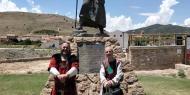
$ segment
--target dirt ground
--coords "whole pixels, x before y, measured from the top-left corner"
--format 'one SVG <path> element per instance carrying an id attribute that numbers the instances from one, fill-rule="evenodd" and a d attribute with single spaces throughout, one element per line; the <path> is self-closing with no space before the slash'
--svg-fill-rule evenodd
<path id="1" fill-rule="evenodd" d="M 7 63 L 1 63 L 0 66 L 0 74 L 22 74 L 37 73 L 48 73 L 47 68 L 48 68 L 49 60 L 40 60 L 36 61 L 23 62 Z M 161 75 L 159 76 L 175 75 L 177 72 L 177 70 L 173 69 L 168 69 L 164 70 L 159 70 L 143 71 L 136 71 L 134 72 L 138 75 Z"/>
<path id="2" fill-rule="evenodd" d="M 7 63 L 1 63 L 0 66 L 0 74 L 22 74 L 37 73 L 48 73 L 47 68 L 48 68 L 49 60 L 38 60 L 40 61 L 35 61 L 23 62 Z"/>
<path id="3" fill-rule="evenodd" d="M 166 69 L 164 70 L 156 70 L 142 71 L 136 71 L 134 72 L 138 75 L 151 75 L 164 76 L 169 76 L 176 75 L 178 71 L 179 70 L 173 69 Z"/>

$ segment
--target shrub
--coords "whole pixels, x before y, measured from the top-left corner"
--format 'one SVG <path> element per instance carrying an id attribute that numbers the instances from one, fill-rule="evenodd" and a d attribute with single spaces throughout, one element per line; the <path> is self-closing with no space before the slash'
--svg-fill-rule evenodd
<path id="1" fill-rule="evenodd" d="M 40 31 L 36 31 L 32 32 L 35 34 L 44 35 L 58 35 L 60 33 L 58 31 L 52 30 L 38 30 Z"/>
<path id="2" fill-rule="evenodd" d="M 181 78 L 185 78 L 186 76 L 184 70 L 180 69 L 178 71 L 178 76 Z"/>
<path id="3" fill-rule="evenodd" d="M 27 40 L 22 40 L 17 43 L 17 45 L 33 45 L 40 46 L 42 42 L 38 40 L 39 41 L 32 41 L 29 39 L 25 39 Z"/>

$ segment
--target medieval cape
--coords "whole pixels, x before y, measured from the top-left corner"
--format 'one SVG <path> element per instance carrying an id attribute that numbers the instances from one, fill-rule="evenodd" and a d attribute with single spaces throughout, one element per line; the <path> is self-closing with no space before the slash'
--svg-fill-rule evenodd
<path id="1" fill-rule="evenodd" d="M 66 78 L 64 81 L 60 80 L 56 77 L 54 77 L 54 84 L 55 82 L 53 89 L 52 87 L 51 95 L 77 95 L 76 82 L 75 83 L 76 76 L 74 76 L 72 77 Z M 50 63 L 48 69 L 49 71 L 51 67 L 52 67 L 56 68 L 59 72 L 61 74 L 66 74 L 72 67 L 76 67 L 78 70 L 79 66 L 79 62 L 76 56 L 74 55 L 69 55 L 67 59 L 67 61 L 63 61 L 62 62 L 61 55 L 59 52 L 58 54 L 54 54 L 50 60 Z"/>
<path id="2" fill-rule="evenodd" d="M 82 24 L 82 26 L 95 27 L 93 28 L 101 27 L 105 28 L 106 26 L 106 19 L 105 10 L 104 3 L 105 5 L 105 0 L 83 0 L 83 4 L 81 9 L 79 17 L 80 17 L 80 24 Z"/>

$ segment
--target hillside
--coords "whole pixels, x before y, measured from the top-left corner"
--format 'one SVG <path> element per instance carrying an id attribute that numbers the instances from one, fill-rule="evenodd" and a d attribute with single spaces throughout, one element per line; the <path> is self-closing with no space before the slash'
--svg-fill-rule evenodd
<path id="1" fill-rule="evenodd" d="M 43 30 L 51 30 L 58 31 L 60 35 L 68 35 L 71 33 L 72 33 L 74 25 L 74 20 L 65 16 L 58 15 L 54 14 L 38 14 L 34 13 L 18 12 L 0 12 L 0 35 L 13 34 L 19 35 L 32 34 L 36 31 Z"/>
<path id="2" fill-rule="evenodd" d="M 147 27 L 140 28 L 135 30 L 130 30 L 126 32 L 131 33 L 133 33 L 138 34 L 142 32 L 146 34 L 152 34 L 159 33 L 163 34 L 172 33 L 190 33 L 190 28 L 189 27 L 185 27 L 174 25 L 168 24 L 170 25 L 166 25 L 154 24 L 156 25 L 152 25 Z"/>

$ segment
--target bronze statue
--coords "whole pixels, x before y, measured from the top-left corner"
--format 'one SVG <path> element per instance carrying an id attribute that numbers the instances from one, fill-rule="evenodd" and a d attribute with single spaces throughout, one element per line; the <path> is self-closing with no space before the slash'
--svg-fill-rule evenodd
<path id="1" fill-rule="evenodd" d="M 104 34 L 104 29 L 106 26 L 106 19 L 105 10 L 104 3 L 105 5 L 105 0 L 83 0 L 83 4 L 79 15 L 80 19 L 79 21 L 80 25 L 78 29 L 82 29 L 84 25 L 85 26 L 97 28 L 99 28 L 100 32 L 100 34 Z"/>

